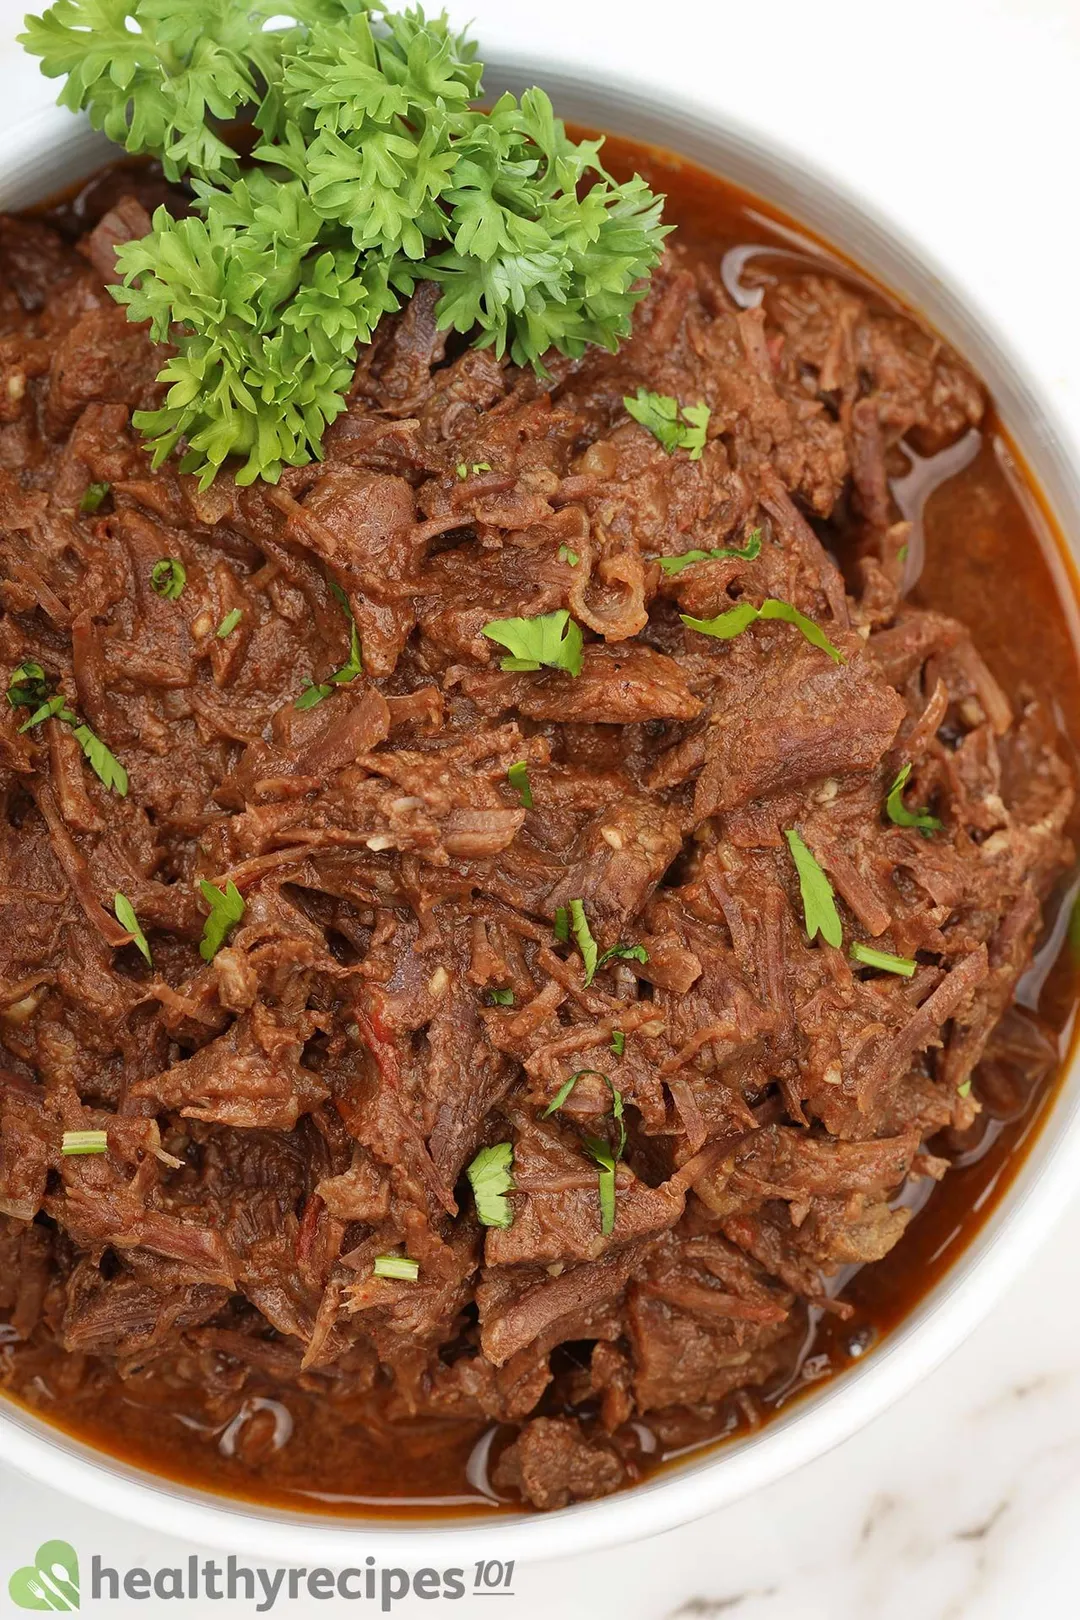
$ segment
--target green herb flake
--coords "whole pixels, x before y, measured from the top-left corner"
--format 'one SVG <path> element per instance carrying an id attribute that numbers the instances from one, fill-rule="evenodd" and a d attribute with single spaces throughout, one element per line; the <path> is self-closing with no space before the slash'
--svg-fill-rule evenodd
<path id="1" fill-rule="evenodd" d="M 177 600 L 185 589 L 187 578 L 185 566 L 178 558 L 162 558 L 154 564 L 151 573 L 151 584 L 154 591 L 166 600 Z"/>
<path id="2" fill-rule="evenodd" d="M 67 701 L 63 694 L 55 694 L 42 703 L 19 728 L 20 735 L 51 718 L 57 717 L 73 725 L 77 718 L 67 705 Z"/>
<path id="3" fill-rule="evenodd" d="M 758 620 L 782 621 L 795 626 L 810 643 L 826 653 L 836 663 L 844 663 L 844 656 L 832 643 L 821 628 L 791 604 L 777 599 L 767 598 L 759 608 L 748 602 L 740 602 L 734 607 L 708 620 L 697 619 L 684 614 L 680 616 L 685 626 L 706 635 L 724 640 L 733 639 Z"/>
<path id="4" fill-rule="evenodd" d="M 799 877 L 806 932 L 812 941 L 819 932 L 827 943 L 835 947 L 842 944 L 842 924 L 836 907 L 833 889 L 824 872 L 796 829 L 787 829 L 785 834 Z"/>
<path id="5" fill-rule="evenodd" d="M 11 671 L 7 691 L 7 698 L 10 705 L 37 708 L 50 697 L 50 684 L 41 665 L 34 660 L 26 660 Z"/>
<path id="6" fill-rule="evenodd" d="M 65 1131 L 62 1136 L 61 1153 L 64 1157 L 106 1153 L 108 1145 L 106 1130 L 84 1130 L 82 1131 Z"/>
<path id="7" fill-rule="evenodd" d="M 560 545 L 557 554 L 558 560 L 567 564 L 571 567 L 575 567 L 579 564 L 580 558 L 579 553 L 564 543 Z"/>
<path id="8" fill-rule="evenodd" d="M 505 1195 L 514 1189 L 513 1173 L 513 1145 L 508 1141 L 481 1149 L 467 1168 L 466 1173 L 472 1188 L 477 1216 L 482 1225 L 507 1229 L 513 1224 L 513 1211 Z"/>
<path id="9" fill-rule="evenodd" d="M 106 788 L 122 797 L 127 795 L 129 784 L 128 773 L 100 738 L 84 722 L 74 725 L 73 733 L 90 765 Z M 73 720 L 74 716 L 61 710 L 60 719 Z"/>
<path id="10" fill-rule="evenodd" d="M 700 460 L 705 444 L 707 429 L 711 412 L 704 403 L 680 407 L 677 399 L 639 388 L 636 397 L 624 396 L 624 406 L 629 414 L 652 434 L 669 454 L 680 448 L 688 450 L 690 460 Z"/>
<path id="11" fill-rule="evenodd" d="M 624 1032 L 620 1030 L 613 1030 L 610 1049 L 615 1056 L 620 1058 L 624 1055 L 626 1042 L 626 1036 Z"/>
<path id="12" fill-rule="evenodd" d="M 490 988 L 485 993 L 485 999 L 490 1006 L 496 1006 L 513 1007 L 515 1001 L 514 992 L 511 988 Z"/>
<path id="13" fill-rule="evenodd" d="M 761 529 L 754 529 L 748 537 L 744 548 L 724 547 L 702 550 L 691 550 L 681 554 L 661 556 L 656 559 L 665 575 L 673 577 L 692 564 L 700 561 L 732 559 L 751 561 L 759 557 L 762 542 Z"/>
<path id="14" fill-rule="evenodd" d="M 456 465 L 456 475 L 459 480 L 465 480 L 468 476 L 469 469 L 467 463 L 461 462 Z"/>
<path id="15" fill-rule="evenodd" d="M 598 947 L 592 935 L 581 898 L 570 901 L 570 931 L 582 957 L 585 970 L 584 984 L 587 988 L 592 984 L 598 965 Z"/>
<path id="16" fill-rule="evenodd" d="M 200 954 L 206 962 L 211 962 L 223 944 L 232 927 L 239 923 L 245 913 L 245 902 L 231 880 L 227 882 L 224 892 L 209 881 L 202 880 L 199 885 L 203 897 L 210 908 L 205 924 L 199 948 Z"/>
<path id="17" fill-rule="evenodd" d="M 606 1083 L 612 1095 L 612 1116 L 617 1129 L 617 1142 L 614 1150 L 601 1138 L 590 1136 L 584 1138 L 585 1145 L 599 1167 L 598 1185 L 601 1216 L 601 1232 L 609 1236 L 614 1229 L 616 1205 L 616 1167 L 626 1151 L 626 1134 L 622 1093 L 603 1072 L 591 1069 L 576 1071 L 560 1088 L 542 1115 L 547 1118 L 564 1104 L 578 1080 L 587 1075 L 595 1075 Z"/>
<path id="18" fill-rule="evenodd" d="M 216 631 L 217 639 L 226 639 L 240 623 L 243 616 L 241 608 L 233 608 L 223 618 Z"/>
<path id="19" fill-rule="evenodd" d="M 866 966 L 909 978 L 913 976 L 917 967 L 917 962 L 913 959 L 905 958 L 877 950 L 859 942 L 852 944 L 850 955 L 852 959 Z"/>
<path id="20" fill-rule="evenodd" d="M 966 1098 L 971 1094 L 972 1088 L 972 1081 L 970 1077 L 957 1086 L 957 1095 L 962 1098 Z"/>
<path id="21" fill-rule="evenodd" d="M 648 963 L 649 954 L 646 948 L 640 944 L 625 944 L 619 943 L 605 951 L 600 957 L 597 966 L 598 970 L 614 960 L 632 960 L 642 964 Z"/>
<path id="22" fill-rule="evenodd" d="M 121 892 L 114 895 L 114 913 L 121 926 L 131 934 L 133 942 L 146 960 L 147 964 L 152 966 L 152 958 L 145 934 L 139 923 L 135 912 L 129 900 Z"/>
<path id="23" fill-rule="evenodd" d="M 534 805 L 534 800 L 528 775 L 527 763 L 522 760 L 511 765 L 507 772 L 507 778 L 510 786 L 518 793 L 522 806 L 527 809 L 532 809 Z"/>
<path id="24" fill-rule="evenodd" d="M 95 482 L 88 485 L 79 502 L 79 512 L 85 515 L 93 515 L 99 510 L 110 491 L 111 486 L 109 482 Z"/>
<path id="25" fill-rule="evenodd" d="M 568 944 L 570 939 L 570 920 L 568 908 L 561 906 L 555 910 L 553 926 L 554 936 L 557 943 Z"/>
<path id="26" fill-rule="evenodd" d="M 375 1256 L 373 1264 L 373 1275 L 377 1277 L 416 1282 L 419 1276 L 419 1263 L 415 1258 L 393 1254 Z"/>
<path id="27" fill-rule="evenodd" d="M 482 627 L 482 634 L 507 649 L 511 656 L 501 658 L 500 667 L 505 671 L 536 671 L 543 666 L 564 670 L 576 678 L 581 672 L 583 656 L 583 632 L 565 609 L 531 618 L 522 617 L 491 621 Z"/>
<path id="28" fill-rule="evenodd" d="M 922 836 L 929 837 L 943 826 L 942 821 L 929 813 L 927 808 L 913 812 L 904 805 L 903 793 L 912 771 L 912 765 L 909 761 L 901 768 L 888 792 L 884 809 L 890 821 L 899 826 L 916 828 Z"/>
<path id="29" fill-rule="evenodd" d="M 362 653 L 359 633 L 348 597 L 335 580 L 329 579 L 328 583 L 332 593 L 343 608 L 350 624 L 350 652 L 345 664 L 331 675 L 327 682 L 316 683 L 309 680 L 293 707 L 299 710 L 309 710 L 330 695 L 335 685 L 349 684 L 362 673 Z"/>

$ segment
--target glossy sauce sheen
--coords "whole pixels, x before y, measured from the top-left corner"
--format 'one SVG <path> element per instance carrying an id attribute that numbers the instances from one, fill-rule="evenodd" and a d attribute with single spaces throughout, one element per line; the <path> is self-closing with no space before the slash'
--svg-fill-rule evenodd
<path id="1" fill-rule="evenodd" d="M 422 1420 L 403 1430 L 379 1425 L 377 1397 L 335 1400 L 289 1391 L 240 1389 L 229 1409 L 203 1407 L 191 1385 L 172 1387 L 159 1371 L 136 1372 L 123 1381 L 108 1372 L 78 1377 L 62 1353 L 26 1350 L 14 1382 L 29 1406 L 95 1446 L 174 1479 L 270 1504 L 337 1514 L 466 1514 L 499 1510 L 487 1483 L 486 1455 L 497 1434 L 474 1421 Z M 906 516 L 922 518 L 923 547 L 912 544 L 912 570 L 923 564 L 911 598 L 965 620 L 992 671 L 1013 699 L 1031 692 L 1050 701 L 1075 750 L 1080 751 L 1080 668 L 1068 625 L 1076 594 L 1064 547 L 991 409 L 981 430 L 931 462 L 898 463 L 894 493 Z M 956 1165 L 926 1201 L 888 1257 L 835 1284 L 856 1309 L 850 1321 L 811 1316 L 799 1361 L 781 1387 L 739 1394 L 706 1429 L 689 1415 L 682 1431 L 666 1426 L 664 1438 L 640 1435 L 657 1464 L 746 1429 L 873 1347 L 929 1290 L 972 1238 L 1007 1187 L 1048 1110 L 1053 1083 L 1028 1098 L 983 1095 L 984 1113 L 967 1137 L 933 1144 Z M 756 199 L 670 154 L 609 138 L 604 159 L 618 179 L 636 169 L 667 198 L 666 219 L 678 227 L 681 242 L 747 287 L 791 265 L 793 224 Z M 1056 1034 L 1062 1064 L 1072 1039 L 1077 993 L 1075 965 L 1063 946 L 1064 895 L 1048 911 L 1048 937 L 1034 969 L 1022 980 L 1021 997 L 1032 1005 L 1041 971 L 1040 1015 Z M 800 252 L 837 272 L 838 258 L 799 232 Z M 758 246 L 773 253 L 731 252 Z M 574 1358 L 573 1345 L 557 1353 Z"/>

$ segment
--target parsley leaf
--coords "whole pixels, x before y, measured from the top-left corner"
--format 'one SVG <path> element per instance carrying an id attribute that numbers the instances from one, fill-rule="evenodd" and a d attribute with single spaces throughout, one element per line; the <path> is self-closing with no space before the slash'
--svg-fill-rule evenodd
<path id="1" fill-rule="evenodd" d="M 310 709 L 330 695 L 334 685 L 349 684 L 362 673 L 362 660 L 359 634 L 348 596 L 335 580 L 329 579 L 328 583 L 332 594 L 342 607 L 350 622 L 350 652 L 345 664 L 332 674 L 326 682 L 316 683 L 308 681 L 301 695 L 295 702 L 294 707 L 300 710 Z"/>
<path id="2" fill-rule="evenodd" d="M 154 564 L 151 573 L 151 585 L 156 594 L 168 600 L 177 600 L 185 589 L 187 578 L 185 566 L 178 558 L 163 558 Z"/>
<path id="3" fill-rule="evenodd" d="M 107 747 L 90 727 L 80 721 L 62 693 L 50 693 L 51 684 L 39 663 L 26 660 L 11 672 L 7 693 L 8 701 L 14 706 L 35 706 L 34 711 L 19 729 L 21 733 L 33 728 L 50 718 L 58 718 L 73 727 L 73 733 L 89 763 L 106 788 L 126 797 L 129 784 L 127 772 Z"/>
<path id="4" fill-rule="evenodd" d="M 205 923 L 199 950 L 204 960 L 210 962 L 221 947 L 232 927 L 242 919 L 245 911 L 245 903 L 232 881 L 228 881 L 224 892 L 212 883 L 202 880 L 199 885 L 203 897 L 211 909 Z"/>
<path id="5" fill-rule="evenodd" d="M 13 706 L 28 706 L 36 709 L 49 699 L 51 686 L 42 666 L 34 660 L 26 660 L 11 671 L 7 691 L 8 702 Z"/>
<path id="6" fill-rule="evenodd" d="M 592 935 L 581 899 L 571 899 L 569 909 L 569 925 L 571 934 L 581 954 L 585 970 L 584 983 L 586 987 L 592 984 L 598 965 L 598 947 Z"/>
<path id="7" fill-rule="evenodd" d="M 842 944 L 842 924 L 836 908 L 833 889 L 826 875 L 796 829 L 787 829 L 785 835 L 799 876 L 806 931 L 812 941 L 819 932 L 827 943 L 835 947 Z"/>
<path id="8" fill-rule="evenodd" d="M 218 639 L 225 639 L 234 631 L 241 621 L 243 614 L 241 608 L 233 608 L 226 614 L 217 628 L 216 635 Z"/>
<path id="9" fill-rule="evenodd" d="M 152 958 L 145 934 L 139 923 L 130 901 L 121 892 L 114 895 L 114 912 L 118 921 L 132 936 L 132 942 L 136 945 L 148 964 L 152 966 Z"/>
<path id="10" fill-rule="evenodd" d="M 940 819 L 930 814 L 928 810 L 909 811 L 903 803 L 903 792 L 912 771 L 912 765 L 909 761 L 899 771 L 888 793 L 885 806 L 886 813 L 890 821 L 899 826 L 917 828 L 923 837 L 930 837 L 933 831 L 941 829 L 943 824 Z"/>
<path id="11" fill-rule="evenodd" d="M 621 1058 L 625 1053 L 626 1036 L 624 1032 L 620 1030 L 613 1030 L 610 1049 L 615 1056 Z"/>
<path id="12" fill-rule="evenodd" d="M 184 469 L 209 484 L 230 455 L 246 458 L 237 478 L 276 481 L 285 465 L 301 465 L 320 455 L 324 431 L 343 408 L 358 348 L 422 278 L 438 284 L 437 322 L 543 373 L 542 356 L 553 347 L 576 358 L 590 342 L 615 350 L 661 256 L 661 202 L 638 176 L 617 185 L 600 164 L 599 140 L 571 141 L 542 90 L 481 104 L 481 70 L 472 44 L 417 8 L 398 14 L 371 0 L 301 0 L 281 17 L 251 0 L 56 0 L 20 37 L 48 77 L 67 79 L 59 99 L 130 150 L 159 157 L 170 180 L 192 179 L 196 213 L 175 221 L 160 209 L 145 240 L 123 244 L 117 258 L 125 283 L 115 294 L 160 342 L 171 331 L 175 350 L 158 375 L 170 387 L 160 408 L 135 414 L 159 462 L 182 443 Z M 242 171 L 229 126 L 248 105 L 261 139 Z"/>
<path id="13" fill-rule="evenodd" d="M 850 953 L 852 959 L 864 965 L 909 978 L 913 976 L 918 965 L 915 960 L 880 951 L 857 941 L 852 945 Z"/>
<path id="14" fill-rule="evenodd" d="M 619 943 L 605 951 L 600 957 L 597 965 L 598 969 L 615 960 L 633 960 L 643 964 L 648 962 L 649 956 L 647 949 L 640 944 L 627 945 Z"/>
<path id="15" fill-rule="evenodd" d="M 584 1069 L 573 1074 L 560 1088 L 542 1116 L 547 1118 L 564 1104 L 578 1079 L 586 1075 L 595 1075 L 604 1080 L 612 1094 L 612 1112 L 617 1131 L 617 1144 L 613 1152 L 608 1143 L 597 1137 L 587 1136 L 584 1140 L 589 1152 L 599 1166 L 599 1195 L 601 1214 L 601 1232 L 608 1236 L 614 1230 L 616 1203 L 616 1165 L 626 1151 L 626 1136 L 623 1097 L 607 1075 L 598 1070 Z"/>
<path id="16" fill-rule="evenodd" d="M 576 567 L 580 560 L 579 553 L 564 543 L 559 546 L 557 556 L 558 560 L 566 563 L 572 567 Z"/>
<path id="17" fill-rule="evenodd" d="M 970 1076 L 957 1087 L 957 1095 L 963 1098 L 967 1098 L 971 1094 L 972 1088 L 972 1081 Z"/>
<path id="18" fill-rule="evenodd" d="M 705 443 L 711 411 L 704 403 L 680 408 L 678 401 L 672 397 L 654 393 L 639 387 L 636 397 L 624 396 L 623 403 L 629 414 L 655 437 L 669 454 L 680 448 L 687 449 L 690 460 L 700 460 Z"/>
<path id="19" fill-rule="evenodd" d="M 557 943 L 569 944 L 570 934 L 570 924 L 569 911 L 567 907 L 559 906 L 555 912 L 553 926 L 554 936 Z"/>
<path id="20" fill-rule="evenodd" d="M 505 671 L 534 671 L 544 666 L 564 670 L 576 678 L 581 673 L 583 641 L 581 629 L 565 609 L 531 618 L 522 617 L 491 621 L 482 627 L 482 634 L 507 649 L 512 656 L 500 659 L 500 667 Z"/>
<path id="21" fill-rule="evenodd" d="M 109 482 L 96 482 L 88 485 L 79 503 L 79 512 L 85 515 L 97 513 L 110 491 L 111 487 Z"/>
<path id="22" fill-rule="evenodd" d="M 507 1229 L 513 1224 L 513 1213 L 505 1195 L 514 1188 L 513 1173 L 513 1147 L 511 1142 L 502 1142 L 480 1150 L 466 1169 L 466 1173 L 472 1187 L 477 1217 L 483 1225 Z"/>
<path id="23" fill-rule="evenodd" d="M 527 762 L 519 761 L 510 766 L 507 772 L 507 777 L 509 784 L 519 795 L 522 806 L 527 809 L 534 808 L 534 800 L 528 775 Z"/>
<path id="24" fill-rule="evenodd" d="M 504 1006 L 513 1007 L 515 999 L 512 988 L 490 988 L 485 993 L 485 999 L 490 1006 Z"/>
<path id="25" fill-rule="evenodd" d="M 693 563 L 706 560 L 733 559 L 751 561 L 757 558 L 761 550 L 761 529 L 754 529 L 748 537 L 745 547 L 722 547 L 705 550 L 691 550 L 681 554 L 661 556 L 656 559 L 662 571 L 669 577 L 675 576 Z"/>
<path id="26" fill-rule="evenodd" d="M 417 1281 L 419 1274 L 419 1261 L 410 1257 L 393 1254 L 377 1255 L 373 1263 L 373 1276 L 410 1281 Z"/>
<path id="27" fill-rule="evenodd" d="M 105 1153 L 108 1147 L 106 1130 L 86 1130 L 84 1131 L 66 1131 L 62 1133 L 61 1152 L 63 1157 Z"/>
<path id="28" fill-rule="evenodd" d="M 74 725 L 73 735 L 80 745 L 87 760 L 106 788 L 122 796 L 127 796 L 129 783 L 127 771 L 91 728 L 84 723 Z M 61 709 L 60 718 L 72 721 L 75 717 Z"/>
<path id="29" fill-rule="evenodd" d="M 777 599 L 767 598 L 759 608 L 745 601 L 709 620 L 697 619 L 684 614 L 680 615 L 683 623 L 689 628 L 709 636 L 725 640 L 733 639 L 757 620 L 780 620 L 795 626 L 811 644 L 823 650 L 835 663 L 844 663 L 844 656 L 827 637 L 820 627 L 791 604 Z"/>

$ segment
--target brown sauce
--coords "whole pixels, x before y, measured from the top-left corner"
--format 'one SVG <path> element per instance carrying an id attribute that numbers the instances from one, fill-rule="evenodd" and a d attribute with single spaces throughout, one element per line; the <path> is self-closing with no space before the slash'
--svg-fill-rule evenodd
<path id="1" fill-rule="evenodd" d="M 27 1408 L 116 1457 L 188 1484 L 271 1505 L 339 1515 L 467 1514 L 500 1510 L 487 1485 L 486 1453 L 497 1434 L 476 1421 L 421 1420 L 407 1430 L 379 1424 L 377 1395 L 338 1400 L 290 1389 L 247 1390 L 225 1415 L 190 1384 L 173 1386 L 152 1367 L 122 1380 L 101 1367 L 89 1377 L 60 1352 L 7 1346 L 0 1325 L 0 1355 L 18 1355 L 18 1373 L 12 1381 Z M 911 594 L 916 601 L 965 620 L 991 670 L 1014 701 L 1032 693 L 1051 702 L 1065 733 L 1080 754 L 1080 662 L 1071 629 L 1078 592 L 1066 546 L 992 408 L 979 431 L 932 462 L 899 459 L 893 492 L 907 516 L 921 519 L 923 546 L 912 545 L 921 570 Z M 810 1318 L 799 1360 L 779 1388 L 740 1393 L 706 1425 L 690 1416 L 641 1435 L 644 1450 L 658 1465 L 763 1422 L 793 1397 L 839 1372 L 876 1345 L 944 1275 L 1005 1194 L 1053 1102 L 1054 1080 L 1027 1096 L 998 1081 L 987 1090 L 976 1077 L 985 1110 L 967 1138 L 933 1143 L 955 1166 L 925 1200 L 901 1241 L 886 1258 L 834 1283 L 856 1310 L 849 1321 Z M 806 254 L 843 271 L 844 263 L 764 202 L 672 154 L 610 138 L 604 156 L 616 178 L 636 169 L 668 197 L 666 215 L 685 245 L 736 276 L 767 277 L 770 257 L 750 247 L 791 254 L 795 232 Z M 1057 1046 L 1059 1075 L 1071 1046 L 1077 1002 L 1076 970 L 1063 939 L 1068 887 L 1047 911 L 1047 943 L 1020 988 Z M 47 211 L 50 222 L 78 231 L 79 214 L 61 207 Z M 574 1360 L 572 1344 L 557 1353 Z"/>

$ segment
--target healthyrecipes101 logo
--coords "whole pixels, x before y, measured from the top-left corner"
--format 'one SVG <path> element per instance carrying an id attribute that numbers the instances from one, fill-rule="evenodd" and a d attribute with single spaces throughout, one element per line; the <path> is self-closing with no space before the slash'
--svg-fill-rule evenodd
<path id="1" fill-rule="evenodd" d="M 468 1596 L 513 1596 L 514 1561 L 480 1560 L 472 1568 L 408 1569 L 379 1565 L 374 1556 L 364 1557 L 362 1565 L 333 1571 L 327 1568 L 245 1566 L 232 1553 L 222 1562 L 193 1553 L 179 1564 L 154 1570 L 136 1566 L 125 1570 L 107 1566 L 96 1552 L 90 1559 L 86 1599 L 90 1607 L 126 1599 L 239 1600 L 252 1604 L 256 1614 L 266 1614 L 280 1602 L 303 1602 L 309 1613 L 308 1600 L 357 1599 L 387 1615 L 409 1595 L 429 1600 L 457 1601 Z M 81 1604 L 79 1557 L 69 1543 L 54 1539 L 39 1546 L 33 1563 L 16 1570 L 7 1584 L 10 1598 L 19 1609 L 52 1612 L 80 1610 Z"/>
<path id="2" fill-rule="evenodd" d="M 53 1612 L 78 1610 L 80 1606 L 79 1566 L 77 1554 L 70 1544 L 60 1540 L 50 1540 L 39 1546 L 33 1563 L 16 1570 L 10 1579 L 8 1590 L 12 1601 L 21 1609 Z"/>

